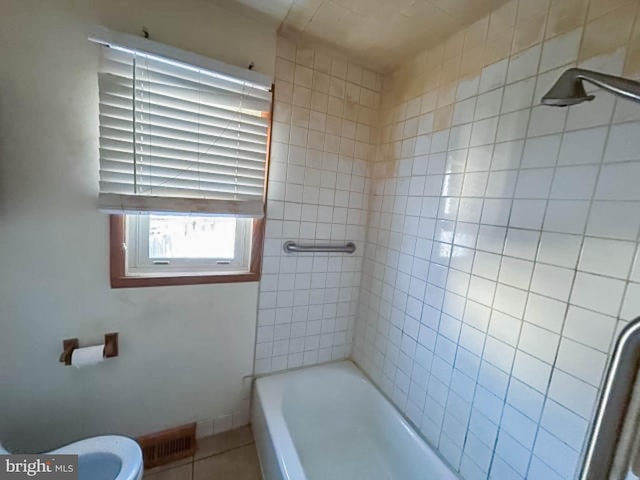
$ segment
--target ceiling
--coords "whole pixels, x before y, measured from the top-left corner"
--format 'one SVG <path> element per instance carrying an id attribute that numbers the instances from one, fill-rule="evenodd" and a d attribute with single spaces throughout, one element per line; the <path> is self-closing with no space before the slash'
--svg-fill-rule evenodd
<path id="1" fill-rule="evenodd" d="M 303 35 L 323 42 L 353 55 L 381 72 L 388 72 L 420 51 L 435 45 L 451 34 L 481 18 L 507 1 L 505 0 L 230 0 L 269 19 L 279 25 L 280 32 L 286 35 Z"/>

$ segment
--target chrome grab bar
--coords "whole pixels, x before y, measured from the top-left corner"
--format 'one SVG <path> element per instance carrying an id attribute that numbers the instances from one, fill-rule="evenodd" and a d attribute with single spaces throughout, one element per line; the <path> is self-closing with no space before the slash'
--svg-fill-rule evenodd
<path id="1" fill-rule="evenodd" d="M 599 480 L 608 479 L 614 460 L 620 436 L 633 390 L 640 361 L 640 316 L 627 325 L 618 338 L 614 352 L 609 365 L 598 407 L 595 420 L 589 439 L 580 477 L 580 480 Z"/>
<path id="2" fill-rule="evenodd" d="M 345 245 L 341 246 L 327 245 L 299 245 L 292 241 L 288 241 L 284 243 L 283 248 L 286 253 L 346 253 L 353 254 L 356 250 L 356 246 L 353 242 L 349 242 Z"/>

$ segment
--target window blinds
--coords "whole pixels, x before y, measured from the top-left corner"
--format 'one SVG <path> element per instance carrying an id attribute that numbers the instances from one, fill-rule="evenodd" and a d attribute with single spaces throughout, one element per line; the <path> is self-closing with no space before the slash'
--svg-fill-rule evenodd
<path id="1" fill-rule="evenodd" d="M 102 210 L 121 213 L 188 213 L 258 217 L 264 215 L 263 203 L 271 94 L 268 86 L 232 76 L 224 72 L 208 70 L 139 50 L 103 47 L 103 52 L 99 80 L 100 138 L 100 184 L 99 205 Z"/>

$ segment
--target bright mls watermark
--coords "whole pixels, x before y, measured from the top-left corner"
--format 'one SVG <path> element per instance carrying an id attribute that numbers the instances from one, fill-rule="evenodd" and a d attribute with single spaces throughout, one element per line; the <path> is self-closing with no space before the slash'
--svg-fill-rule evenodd
<path id="1" fill-rule="evenodd" d="M 78 455 L 0 455 L 0 480 L 22 480 L 35 479 L 58 480 L 78 480 Z"/>

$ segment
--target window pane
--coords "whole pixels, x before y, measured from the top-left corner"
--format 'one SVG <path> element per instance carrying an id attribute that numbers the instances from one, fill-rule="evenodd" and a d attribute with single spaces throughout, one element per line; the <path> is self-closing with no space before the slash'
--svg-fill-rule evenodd
<path id="1" fill-rule="evenodd" d="M 236 219 L 232 218 L 161 215 L 149 215 L 149 259 L 186 258 L 211 258 L 232 259 L 235 255 Z"/>

